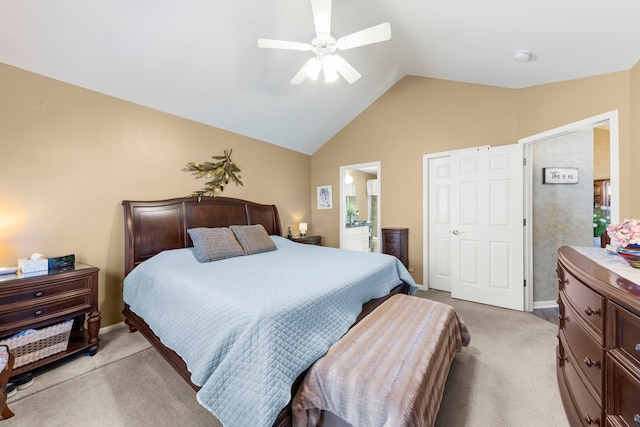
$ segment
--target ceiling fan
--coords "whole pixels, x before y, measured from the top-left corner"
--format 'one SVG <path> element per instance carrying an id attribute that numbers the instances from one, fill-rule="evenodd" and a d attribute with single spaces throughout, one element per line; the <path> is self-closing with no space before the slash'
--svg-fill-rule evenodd
<path id="1" fill-rule="evenodd" d="M 315 27 L 315 33 L 310 43 L 305 43 L 259 38 L 257 47 L 264 48 L 284 49 L 306 51 L 311 51 L 315 56 L 307 61 L 289 83 L 294 84 L 300 84 L 308 77 L 316 81 L 322 69 L 326 83 L 336 80 L 339 73 L 350 85 L 361 77 L 360 73 L 343 58 L 340 55 L 333 53 L 337 50 L 345 50 L 361 46 L 389 40 L 391 36 L 390 24 L 386 22 L 336 39 L 331 33 L 330 27 L 331 21 L 331 0 L 311 0 L 312 9 Z"/>

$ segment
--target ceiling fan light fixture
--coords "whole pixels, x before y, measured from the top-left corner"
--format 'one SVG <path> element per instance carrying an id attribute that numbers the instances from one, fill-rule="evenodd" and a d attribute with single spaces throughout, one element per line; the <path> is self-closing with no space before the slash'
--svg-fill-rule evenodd
<path id="1" fill-rule="evenodd" d="M 322 65 L 323 71 L 325 78 L 325 83 L 330 83 L 338 79 L 339 76 L 337 70 L 337 64 L 332 55 L 327 55 L 322 58 Z"/>
<path id="2" fill-rule="evenodd" d="M 331 35 L 331 6 L 332 0 L 310 0 L 314 19 L 315 33 L 310 43 L 305 43 L 268 39 L 258 39 L 258 47 L 262 48 L 283 49 L 303 51 L 312 51 L 315 57 L 307 61 L 291 80 L 289 84 L 301 85 L 308 77 L 316 81 L 322 70 L 325 76 L 325 83 L 333 82 L 341 76 L 351 85 L 362 76 L 358 71 L 339 55 L 335 54 L 335 50 L 344 50 L 389 40 L 391 36 L 391 25 L 387 22 L 364 29 L 337 39 Z"/>

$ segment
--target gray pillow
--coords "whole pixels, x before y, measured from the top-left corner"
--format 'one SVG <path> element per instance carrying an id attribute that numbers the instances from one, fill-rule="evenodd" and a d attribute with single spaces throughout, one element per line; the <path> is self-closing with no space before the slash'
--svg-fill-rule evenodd
<path id="1" fill-rule="evenodd" d="M 277 248 L 275 244 L 261 224 L 252 225 L 232 226 L 229 227 L 244 250 L 244 254 L 248 255 L 265 252 L 276 250 Z"/>
<path id="2" fill-rule="evenodd" d="M 240 245 L 229 228 L 224 227 L 220 228 L 207 228 L 202 227 L 187 230 L 193 242 L 195 251 L 195 256 L 200 263 L 212 261 L 244 255 L 243 249 Z"/>

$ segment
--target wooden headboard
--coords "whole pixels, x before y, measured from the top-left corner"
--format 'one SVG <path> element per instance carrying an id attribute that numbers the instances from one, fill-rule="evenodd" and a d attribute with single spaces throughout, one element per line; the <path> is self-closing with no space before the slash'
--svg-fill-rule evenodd
<path id="1" fill-rule="evenodd" d="M 226 227 L 232 225 L 247 225 L 262 224 L 270 235 L 282 235 L 278 211 L 275 205 L 265 205 L 239 199 L 220 197 L 191 197 L 154 201 L 123 201 L 125 225 L 125 276 L 138 264 L 164 250 L 189 247 L 193 244 L 187 232 L 188 229 L 198 227 Z"/>

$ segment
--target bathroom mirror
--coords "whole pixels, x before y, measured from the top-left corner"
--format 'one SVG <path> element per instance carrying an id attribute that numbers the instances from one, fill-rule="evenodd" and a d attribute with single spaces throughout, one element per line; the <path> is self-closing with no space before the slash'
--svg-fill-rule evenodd
<path id="1" fill-rule="evenodd" d="M 343 166 L 340 169 L 340 247 L 344 249 L 372 252 L 380 252 L 380 245 L 377 237 L 381 235 L 380 224 L 380 162 L 373 162 Z"/>

